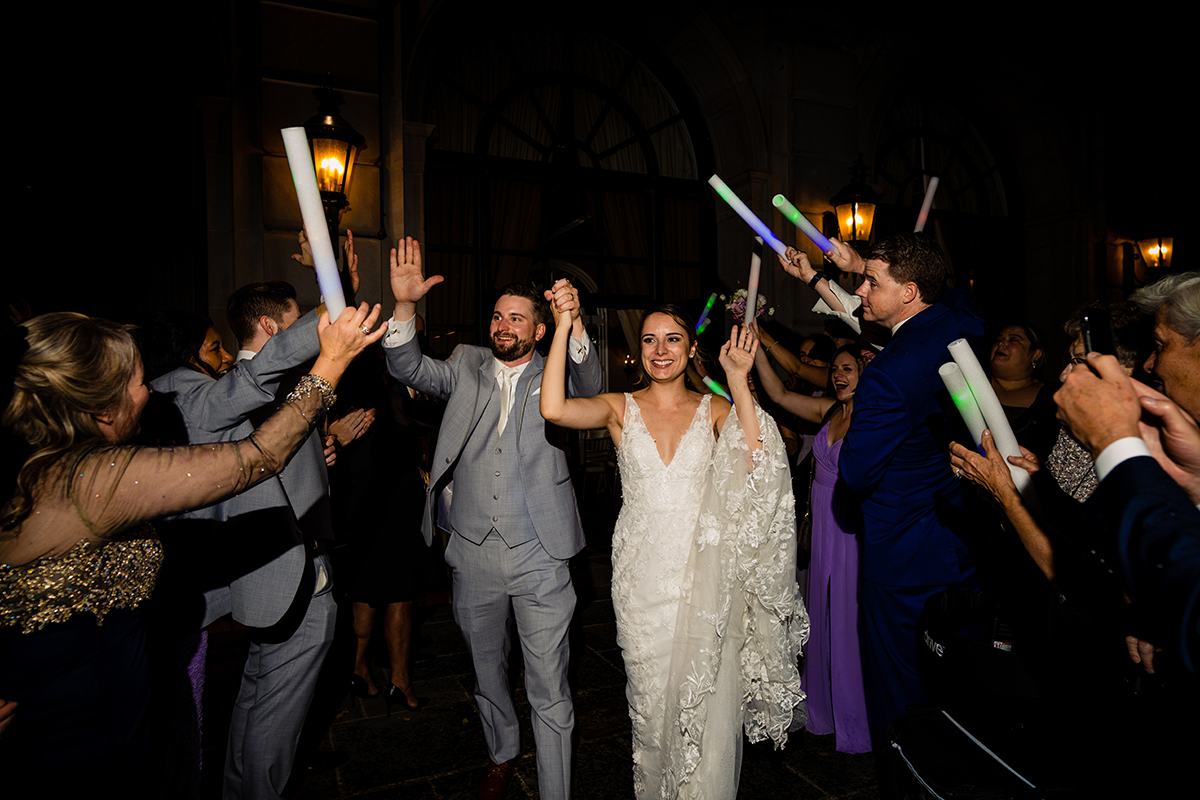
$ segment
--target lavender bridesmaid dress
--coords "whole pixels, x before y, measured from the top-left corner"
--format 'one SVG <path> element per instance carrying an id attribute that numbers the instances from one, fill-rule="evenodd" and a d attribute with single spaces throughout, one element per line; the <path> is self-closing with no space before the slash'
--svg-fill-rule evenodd
<path id="1" fill-rule="evenodd" d="M 844 491 L 835 494 L 838 472 L 838 459 L 843 440 L 828 446 L 828 422 L 815 437 L 813 452 L 816 463 L 811 497 L 813 526 L 807 603 L 811 622 L 811 634 L 801 680 L 807 691 L 809 716 L 806 730 L 815 734 L 836 733 L 836 750 L 848 753 L 865 753 L 871 750 L 863 683 L 858 630 L 858 525 L 853 521 L 858 513 Z"/>

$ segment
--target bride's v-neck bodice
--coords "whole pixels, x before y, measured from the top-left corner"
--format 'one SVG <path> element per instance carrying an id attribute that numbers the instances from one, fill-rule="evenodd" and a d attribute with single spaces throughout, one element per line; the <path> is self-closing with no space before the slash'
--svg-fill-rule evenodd
<path id="1" fill-rule="evenodd" d="M 635 788 L 638 798 L 655 788 L 660 766 L 655 755 L 661 744 L 665 714 L 664 703 L 674 631 L 683 590 L 683 578 L 696 529 L 706 477 L 714 448 L 709 394 L 702 399 L 690 425 L 677 446 L 670 464 L 664 464 L 633 397 L 626 393 L 624 423 L 617 455 L 623 490 L 623 505 L 614 531 L 612 596 L 618 627 L 618 643 L 623 648 L 628 680 L 627 691 L 634 723 L 635 753 Z"/>

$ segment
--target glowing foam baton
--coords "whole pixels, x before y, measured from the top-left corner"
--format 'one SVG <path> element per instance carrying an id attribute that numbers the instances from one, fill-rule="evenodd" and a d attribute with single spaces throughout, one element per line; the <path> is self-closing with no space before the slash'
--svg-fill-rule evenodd
<path id="1" fill-rule="evenodd" d="M 923 231 L 937 188 L 940 179 L 934 175 L 930 180 L 918 217 L 914 232 L 919 233 Z"/>
<path id="2" fill-rule="evenodd" d="M 695 327 L 695 332 L 699 335 L 707 327 L 709 315 L 719 295 L 714 292 L 711 295 Z"/>
<path id="3" fill-rule="evenodd" d="M 785 255 L 787 247 L 771 231 L 732 191 L 715 173 L 707 180 L 721 198 L 726 201 L 737 214 L 774 250 L 781 256 Z"/>
<path id="4" fill-rule="evenodd" d="M 955 362 L 951 361 L 944 364 L 939 368 L 939 374 L 949 393 L 957 409 L 961 415 L 977 447 L 981 444 L 982 431 L 986 428 L 986 423 L 964 375 Z"/>
<path id="5" fill-rule="evenodd" d="M 714 393 L 723 397 L 732 403 L 732 397 L 714 380 L 708 376 L 704 376 L 703 380 L 706 386 Z"/>
<path id="6" fill-rule="evenodd" d="M 309 242 L 315 266 L 319 286 L 331 321 L 337 319 L 346 306 L 335 253 L 330 238 L 305 129 L 301 127 L 290 127 L 281 130 L 287 156 L 300 207 L 306 235 Z"/>
<path id="7" fill-rule="evenodd" d="M 747 288 L 746 305 L 743 317 L 743 326 L 747 326 L 757 318 L 757 302 L 761 263 L 761 259 L 757 247 L 753 252 Z M 761 244 L 763 239 L 755 238 Z"/>
<path id="8" fill-rule="evenodd" d="M 1021 450 L 1001 405 L 983 369 L 967 341 L 959 338 L 947 346 L 950 354 L 961 371 L 991 433 L 997 450 L 1005 460 L 1018 491 L 1024 493 L 1030 482 L 1029 474 L 1023 469 L 1007 462 L 1007 456 L 1022 456 Z"/>
<path id="9" fill-rule="evenodd" d="M 827 253 L 835 249 L 829 240 L 792 204 L 784 196 L 780 194 L 774 197 L 772 201 L 773 205 L 818 247 L 822 253 Z"/>

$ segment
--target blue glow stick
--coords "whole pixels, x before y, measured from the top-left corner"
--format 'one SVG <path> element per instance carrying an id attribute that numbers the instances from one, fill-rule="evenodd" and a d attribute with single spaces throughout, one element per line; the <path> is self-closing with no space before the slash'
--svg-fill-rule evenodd
<path id="1" fill-rule="evenodd" d="M 800 211 L 780 193 L 773 198 L 772 204 L 818 247 L 823 254 L 835 249 L 829 239 L 824 236 Z"/>
<path id="2" fill-rule="evenodd" d="M 704 376 L 703 380 L 706 386 L 714 393 L 723 397 L 732 403 L 732 397 L 718 383 L 708 376 Z"/>
<path id="3" fill-rule="evenodd" d="M 707 180 L 722 199 L 726 201 L 737 214 L 774 250 L 781 256 L 785 255 L 787 247 L 771 231 L 732 191 L 715 173 Z"/>
<path id="4" fill-rule="evenodd" d="M 713 292 L 706 304 L 705 308 L 696 324 L 695 329 L 697 334 L 701 333 L 707 325 L 709 315 L 718 297 L 718 293 Z"/>

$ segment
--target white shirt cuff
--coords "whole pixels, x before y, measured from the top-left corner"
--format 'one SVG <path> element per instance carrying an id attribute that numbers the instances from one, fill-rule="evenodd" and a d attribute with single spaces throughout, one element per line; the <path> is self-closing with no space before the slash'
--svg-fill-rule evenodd
<path id="1" fill-rule="evenodd" d="M 1139 437 L 1126 437 L 1114 441 L 1104 449 L 1096 459 L 1095 464 L 1095 471 L 1099 482 L 1103 482 L 1109 473 L 1120 464 L 1131 458 L 1151 455 L 1146 443 Z"/>
<path id="2" fill-rule="evenodd" d="M 585 330 L 580 338 L 571 337 L 569 345 L 569 355 L 572 361 L 577 364 L 582 363 L 586 358 L 590 351 L 591 347 L 590 339 Z"/>
<path id="3" fill-rule="evenodd" d="M 388 348 L 395 348 L 407 343 L 416 337 L 415 315 L 408 320 L 396 321 L 393 317 L 388 320 L 388 331 L 383 340 L 383 347 Z"/>

